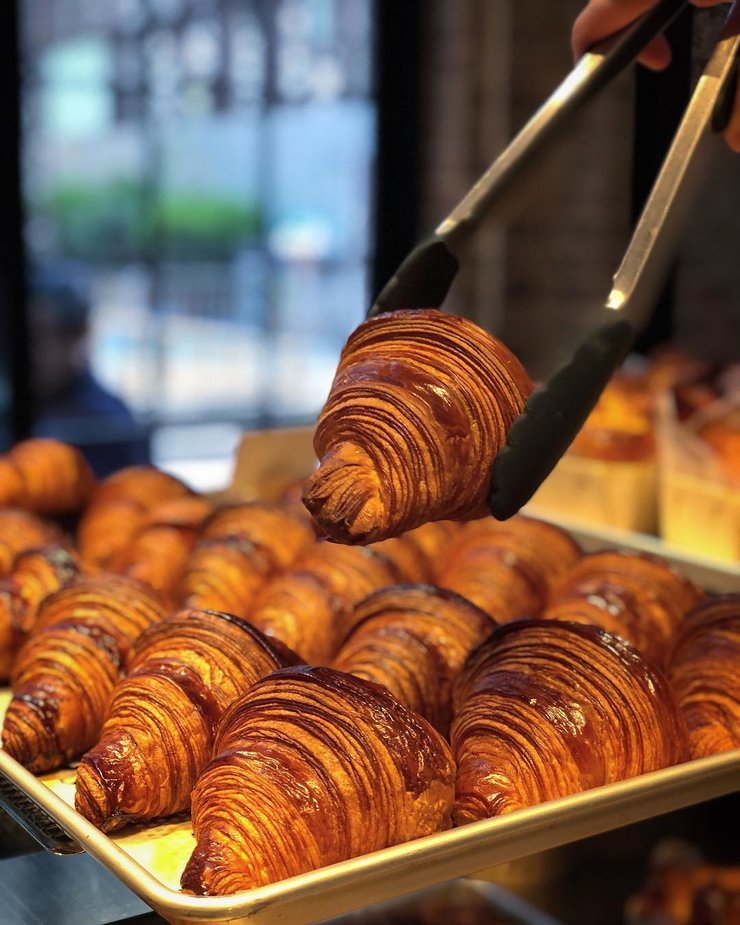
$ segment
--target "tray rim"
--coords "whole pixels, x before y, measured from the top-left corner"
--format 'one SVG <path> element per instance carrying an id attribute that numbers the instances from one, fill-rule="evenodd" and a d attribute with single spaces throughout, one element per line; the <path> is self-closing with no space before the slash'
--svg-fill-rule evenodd
<path id="1" fill-rule="evenodd" d="M 180 922 L 230 922 L 274 914 L 279 914 L 281 905 L 303 905 L 324 900 L 321 914 L 314 921 L 451 879 L 474 874 L 487 868 L 740 790 L 740 749 L 691 761 L 493 818 L 475 822 L 351 859 L 269 885 L 229 896 L 205 897 L 184 894 L 167 886 L 32 774 L 0 748 L 0 772 L 47 813 L 91 855 L 162 916 Z M 372 899 L 351 899 L 358 889 L 372 894 Z"/>

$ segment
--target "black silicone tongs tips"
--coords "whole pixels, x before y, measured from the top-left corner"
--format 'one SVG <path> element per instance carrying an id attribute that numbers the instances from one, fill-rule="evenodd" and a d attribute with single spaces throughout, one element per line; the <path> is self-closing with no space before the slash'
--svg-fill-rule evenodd
<path id="1" fill-rule="evenodd" d="M 737 60 L 738 2 L 732 8 L 725 30 L 704 70 L 604 305 L 594 314 L 594 331 L 575 350 L 570 361 L 530 397 L 520 417 L 513 423 L 506 446 L 492 465 L 489 505 L 492 515 L 503 520 L 513 515 L 527 502 L 569 446 L 648 317 L 674 249 L 693 189 L 704 172 L 701 166 L 708 136 L 720 129 Z M 458 270 L 458 247 L 487 216 L 518 195 L 520 184 L 544 147 L 564 131 L 577 111 L 638 57 L 643 47 L 687 5 L 687 0 L 658 0 L 654 7 L 633 24 L 583 55 L 569 74 L 429 238 L 414 249 L 380 293 L 368 313 L 369 317 L 393 310 L 441 307 Z"/>

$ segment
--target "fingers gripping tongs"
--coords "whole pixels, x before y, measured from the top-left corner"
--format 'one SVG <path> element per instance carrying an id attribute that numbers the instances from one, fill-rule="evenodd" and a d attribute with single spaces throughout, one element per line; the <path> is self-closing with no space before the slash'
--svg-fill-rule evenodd
<path id="1" fill-rule="evenodd" d="M 699 80 L 606 298 L 594 317 L 594 330 L 576 349 L 572 359 L 531 396 L 511 428 L 506 445 L 492 465 L 489 507 L 495 517 L 506 520 L 527 502 L 569 446 L 642 327 L 648 321 L 671 260 L 696 188 L 706 171 L 707 155 L 719 142 L 712 137 L 727 125 L 734 97 L 740 41 L 740 0 L 735 1 L 713 52 Z M 648 13 L 622 32 L 588 52 L 434 232 L 410 253 L 370 308 L 368 317 L 400 309 L 440 307 L 458 270 L 457 251 L 461 242 L 476 228 L 482 217 L 501 205 L 538 152 L 566 126 L 571 116 L 635 59 L 643 47 L 687 5 L 686 0 L 660 0 Z"/>

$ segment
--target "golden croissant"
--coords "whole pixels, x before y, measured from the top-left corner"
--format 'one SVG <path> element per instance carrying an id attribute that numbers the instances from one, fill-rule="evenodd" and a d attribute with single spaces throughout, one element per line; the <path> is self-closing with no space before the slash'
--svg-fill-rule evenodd
<path id="1" fill-rule="evenodd" d="M 61 530 L 51 523 L 25 510 L 11 509 L 0 509 L 0 576 L 11 574 L 16 556 L 24 551 L 47 545 L 59 545 L 69 548 L 71 544 Z"/>
<path id="2" fill-rule="evenodd" d="M 488 514 L 487 501 L 491 463 L 504 444 L 511 424 L 518 417 L 533 386 L 520 362 L 502 343 L 469 321 L 434 310 L 409 310 L 385 314 L 365 322 L 350 337 L 343 350 L 330 394 L 319 418 L 314 445 L 320 465 L 305 483 L 304 504 L 329 536 L 343 543 L 368 543 L 400 534 L 427 521 L 473 519 Z"/>
<path id="3" fill-rule="evenodd" d="M 124 467 L 97 484 L 81 517 L 77 532 L 77 544 L 81 558 L 89 568 L 100 570 L 108 569 L 113 558 L 126 547 L 136 533 L 147 521 L 147 515 L 161 504 L 179 498 L 192 496 L 192 491 L 179 479 L 153 466 L 141 465 Z"/>
<path id="4" fill-rule="evenodd" d="M 204 524 L 199 537 L 204 540 L 215 539 L 240 538 L 267 552 L 274 561 L 274 567 L 279 570 L 288 568 L 302 551 L 315 543 L 315 534 L 308 518 L 298 513 L 294 506 L 271 502 L 254 501 L 236 504 L 218 509 Z"/>
<path id="5" fill-rule="evenodd" d="M 73 513 L 82 509 L 87 503 L 96 481 L 91 468 L 81 451 L 72 445 L 51 438 L 32 438 L 17 443 L 2 459 L 0 470 L 0 505 L 21 507 L 40 515 L 60 515 Z"/>
<path id="6" fill-rule="evenodd" d="M 218 728 L 213 759 L 206 767 L 192 794 L 192 819 L 196 846 L 181 878 L 183 889 L 198 894 L 229 894 L 270 883 L 449 827 L 454 771 L 448 744 L 427 722 L 398 703 L 386 689 L 328 668 L 301 667 L 285 669 L 265 678 L 229 708 Z"/>
<path id="7" fill-rule="evenodd" d="M 553 593 L 551 604 L 543 614 L 544 618 L 595 624 L 626 639 L 646 658 L 663 667 L 678 628 L 686 612 L 703 597 L 703 592 L 689 580 L 677 572 L 667 561 L 652 555 L 607 550 L 585 555 L 564 574 Z"/>
<path id="8" fill-rule="evenodd" d="M 0 581 L 0 682 L 10 678 L 16 654 L 34 627 L 41 602 L 50 594 L 75 580 L 80 574 L 80 567 L 76 555 L 65 546 L 53 545 L 33 548 L 20 553 L 15 557 L 12 575 Z"/>
<path id="9" fill-rule="evenodd" d="M 162 593 L 169 600 L 176 596 L 201 523 L 211 512 L 212 504 L 196 496 L 183 496 L 158 505 L 146 514 L 144 521 L 125 546 L 112 555 L 109 564 L 110 571 L 130 576 L 149 585 Z"/>
<path id="10" fill-rule="evenodd" d="M 297 657 L 280 644 L 270 640 L 246 623 L 230 614 L 184 609 L 144 631 L 135 645 L 127 676 L 114 688 L 98 743 L 83 756 L 77 772 L 75 804 L 78 811 L 106 831 L 130 822 L 170 815 L 188 808 L 194 783 L 211 755 L 215 729 L 226 708 L 261 678 L 279 668 L 298 663 Z"/>
<path id="11" fill-rule="evenodd" d="M 224 611 L 241 616 L 249 616 L 257 594 L 275 574 L 291 565 L 301 552 L 315 545 L 313 530 L 304 516 L 296 516 L 294 510 L 283 505 L 252 502 L 223 508 L 213 514 L 203 526 L 198 540 L 188 559 L 179 590 L 179 597 L 183 606 Z"/>
<path id="12" fill-rule="evenodd" d="M 471 656 L 455 684 L 451 741 L 457 765 L 455 821 L 462 823 L 497 815 L 676 764 L 687 758 L 687 732 L 668 680 L 623 640 L 593 626 L 537 620 L 522 620 L 502 625 Z"/>
<path id="13" fill-rule="evenodd" d="M 451 686 L 470 652 L 494 630 L 495 623 L 487 614 L 457 594 L 429 585 L 396 585 L 377 590 L 357 604 L 348 622 L 352 629 L 332 663 L 335 668 L 383 685 L 403 704 L 419 713 L 444 734 L 449 726 L 451 703 Z"/>
<path id="14" fill-rule="evenodd" d="M 553 585 L 578 559 L 581 553 L 577 543 L 560 527 L 530 518 L 518 516 L 502 523 L 488 518 L 464 524 L 435 570 L 435 583 L 460 594 L 479 606 L 499 622 L 521 617 L 537 616 L 545 605 Z"/>
<path id="15" fill-rule="evenodd" d="M 700 603 L 688 614 L 683 622 L 668 664 L 669 676 L 688 726 L 691 755 L 696 758 L 740 748 L 740 593 L 710 597 Z"/>
<path id="16" fill-rule="evenodd" d="M 17 655 L 13 676 L 13 697 L 6 714 L 2 736 L 3 746 L 9 754 L 35 773 L 52 770 L 79 756 L 97 741 L 105 710 L 115 683 L 123 676 L 133 643 L 145 628 L 166 616 L 162 598 L 152 589 L 134 580 L 120 576 L 107 575 L 79 580 L 46 597 L 40 605 L 33 633 Z"/>
<path id="17" fill-rule="evenodd" d="M 263 632 L 280 640 L 310 664 L 326 664 L 336 652 L 346 635 L 353 605 L 374 590 L 397 582 L 398 574 L 389 559 L 377 551 L 364 547 L 348 547 L 326 542 L 318 542 L 301 557 L 291 569 L 275 577 L 258 596 L 248 619 Z"/>

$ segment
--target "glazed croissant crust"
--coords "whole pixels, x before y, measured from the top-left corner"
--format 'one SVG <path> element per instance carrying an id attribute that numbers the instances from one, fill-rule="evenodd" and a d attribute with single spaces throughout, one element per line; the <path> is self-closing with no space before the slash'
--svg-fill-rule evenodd
<path id="1" fill-rule="evenodd" d="M 248 624 L 229 614 L 185 609 L 144 631 L 135 645 L 127 677 L 118 683 L 112 694 L 99 742 L 83 756 L 77 772 L 75 804 L 78 811 L 106 831 L 131 821 L 146 820 L 175 813 L 188 808 L 194 783 L 211 755 L 215 728 L 226 707 L 260 678 L 281 667 L 298 663 L 298 659 L 279 643 L 272 642 Z"/>
<path id="2" fill-rule="evenodd" d="M 687 732 L 667 679 L 638 655 L 626 642 L 593 626 L 537 620 L 523 620 L 501 625 L 471 657 L 457 680 L 454 693 L 455 714 L 450 735 L 457 766 L 455 819 L 458 824 L 493 816 L 676 764 L 687 758 Z"/>
<path id="3" fill-rule="evenodd" d="M 352 334 L 344 347 L 330 394 L 318 421 L 314 445 L 320 465 L 305 484 L 304 503 L 327 535 L 343 543 L 367 543 L 397 535 L 430 520 L 464 520 L 487 515 L 490 465 L 504 444 L 512 422 L 519 415 L 533 386 L 515 356 L 500 342 L 468 320 L 430 309 L 392 312 L 367 321 Z"/>
<path id="4" fill-rule="evenodd" d="M 708 598 L 697 605 L 684 620 L 668 665 L 669 676 L 688 726 L 692 758 L 699 758 L 740 747 L 740 594 L 736 593 Z"/>
<path id="5" fill-rule="evenodd" d="M 499 623 L 515 618 L 537 616 L 545 605 L 556 581 L 574 565 L 581 554 L 578 545 L 565 531 L 554 525 L 523 516 L 516 516 L 502 523 L 490 517 L 464 524 L 435 570 L 435 583 L 458 593 L 486 611 Z"/>
<path id="6" fill-rule="evenodd" d="M 6 714 L 2 736 L 3 746 L 9 754 L 33 772 L 51 771 L 79 756 L 97 740 L 109 698 L 115 684 L 125 671 L 132 644 L 145 628 L 163 618 L 165 609 L 161 598 L 152 588 L 122 576 L 105 575 L 77 581 L 45 598 L 40 607 L 34 631 L 17 656 L 13 677 L 13 697 Z"/>
<path id="7" fill-rule="evenodd" d="M 329 668 L 287 668 L 263 679 L 228 709 L 220 725 L 215 744 L 215 756 L 206 767 L 192 794 L 192 824 L 197 844 L 181 879 L 183 889 L 200 894 L 228 894 L 276 881 L 449 827 L 454 772 L 449 747 L 439 734 L 421 718 L 397 703 L 386 689 Z"/>
<path id="8" fill-rule="evenodd" d="M 689 580 L 674 570 L 667 561 L 653 555 L 606 550 L 585 555 L 566 572 L 556 586 L 550 605 L 543 615 L 546 619 L 562 620 L 597 625 L 628 640 L 644 657 L 663 668 L 683 616 L 703 597 L 703 592 Z"/>
<path id="9" fill-rule="evenodd" d="M 451 686 L 470 652 L 492 632 L 496 624 L 487 614 L 457 594 L 429 585 L 398 585 L 384 588 L 371 594 L 355 606 L 349 622 L 352 629 L 332 663 L 335 668 L 387 687 L 401 703 L 425 717 L 439 731 L 446 734 L 449 725 L 451 705 Z"/>

